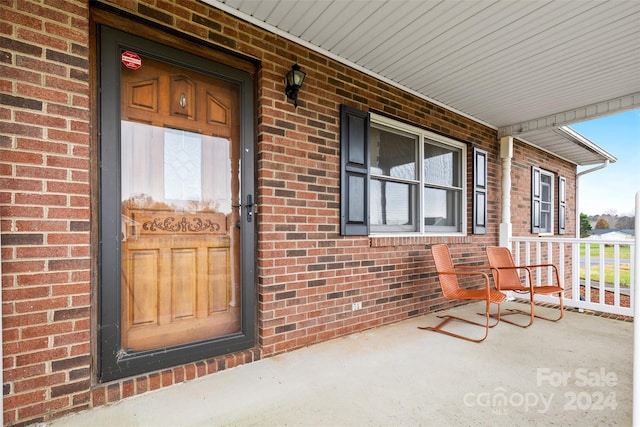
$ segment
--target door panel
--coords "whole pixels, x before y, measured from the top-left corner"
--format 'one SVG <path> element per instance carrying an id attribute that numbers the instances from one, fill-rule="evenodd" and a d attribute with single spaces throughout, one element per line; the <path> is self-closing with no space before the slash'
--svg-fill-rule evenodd
<path id="1" fill-rule="evenodd" d="M 232 304 L 231 255 L 231 240 L 227 233 L 227 219 L 223 214 L 209 212 L 181 213 L 179 217 L 172 209 L 124 209 L 124 215 L 132 222 L 127 238 L 123 243 L 123 302 L 123 348 L 136 351 L 187 343 L 240 331 L 240 310 L 236 302 Z"/>

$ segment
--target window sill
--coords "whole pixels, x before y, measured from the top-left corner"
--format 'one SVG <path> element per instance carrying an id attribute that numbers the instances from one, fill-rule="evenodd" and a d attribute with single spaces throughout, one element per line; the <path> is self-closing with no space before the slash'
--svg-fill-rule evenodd
<path id="1" fill-rule="evenodd" d="M 370 247 L 382 247 L 405 246 L 425 245 L 445 243 L 446 244 L 455 244 L 472 243 L 472 236 L 466 235 L 459 234 L 455 235 L 373 235 L 369 236 L 370 243 Z"/>

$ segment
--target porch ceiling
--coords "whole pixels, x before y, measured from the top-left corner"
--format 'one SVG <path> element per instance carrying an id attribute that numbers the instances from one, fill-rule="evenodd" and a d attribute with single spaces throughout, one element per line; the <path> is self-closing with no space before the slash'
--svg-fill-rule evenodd
<path id="1" fill-rule="evenodd" d="M 592 164 L 616 158 L 602 150 L 591 148 L 592 143 L 577 143 L 556 130 L 562 126 L 604 115 L 640 107 L 640 2 L 635 0 L 503 1 L 484 0 L 466 1 L 406 0 L 203 0 L 209 4 L 304 45 L 415 94 L 498 129 L 500 135 L 512 135 L 580 165 Z M 531 128 L 529 124 L 542 121 L 545 125 Z M 564 120 L 555 121 L 559 113 Z"/>

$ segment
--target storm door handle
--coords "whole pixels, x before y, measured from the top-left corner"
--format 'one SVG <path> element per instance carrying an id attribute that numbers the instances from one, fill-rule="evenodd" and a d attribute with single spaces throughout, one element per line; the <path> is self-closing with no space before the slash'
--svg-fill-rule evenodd
<path id="1" fill-rule="evenodd" d="M 245 205 L 247 209 L 247 222 L 252 222 L 253 216 L 253 211 L 254 207 L 253 198 L 251 194 L 247 195 L 247 201 Z"/>

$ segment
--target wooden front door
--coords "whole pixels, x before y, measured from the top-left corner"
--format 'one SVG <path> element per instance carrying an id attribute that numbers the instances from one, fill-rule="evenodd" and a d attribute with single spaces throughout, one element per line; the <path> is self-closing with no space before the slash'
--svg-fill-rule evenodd
<path id="1" fill-rule="evenodd" d="M 121 69 L 121 141 L 120 148 L 121 216 L 121 345 L 124 352 L 139 352 L 223 337 L 238 333 L 241 329 L 239 212 L 240 196 L 239 92 L 237 86 L 223 80 L 129 51 Z"/>

